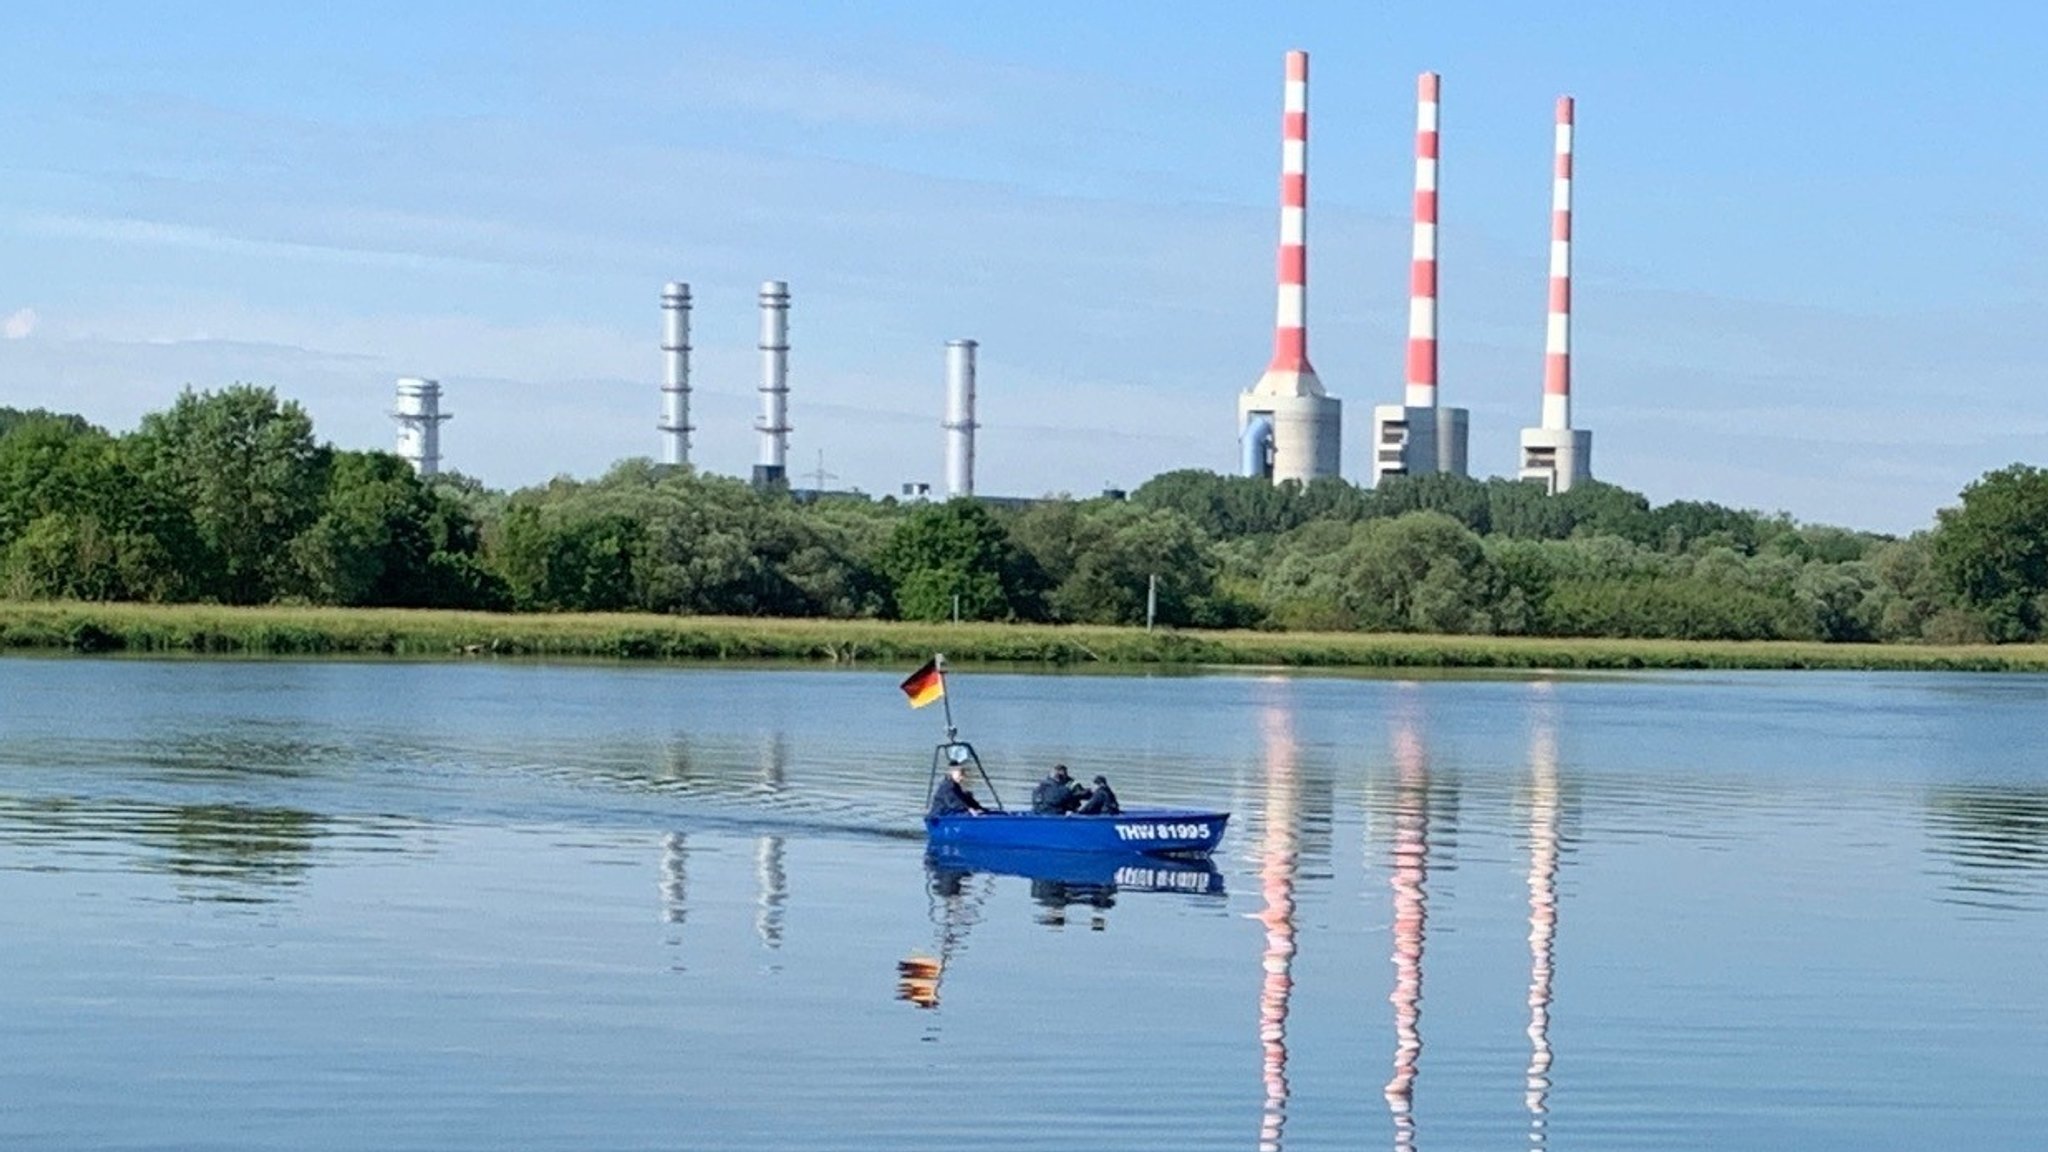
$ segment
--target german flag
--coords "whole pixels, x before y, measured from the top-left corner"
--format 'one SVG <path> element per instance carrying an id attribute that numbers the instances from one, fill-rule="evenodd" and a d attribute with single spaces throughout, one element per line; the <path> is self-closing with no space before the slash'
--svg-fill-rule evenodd
<path id="1" fill-rule="evenodd" d="M 902 682 L 900 686 L 913 708 L 923 707 L 943 697 L 945 692 L 942 669 L 938 658 L 934 657 Z"/>

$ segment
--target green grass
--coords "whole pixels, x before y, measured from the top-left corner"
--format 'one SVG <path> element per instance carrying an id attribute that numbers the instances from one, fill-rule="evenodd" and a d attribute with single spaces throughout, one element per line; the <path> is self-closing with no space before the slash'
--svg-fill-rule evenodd
<path id="1" fill-rule="evenodd" d="M 775 660 L 902 665 L 941 651 L 957 661 L 1054 665 L 1223 665 L 1345 668 L 1646 669 L 1891 669 L 2048 670 L 2048 645 L 1980 646 L 1846 645 L 1811 643 L 1575 639 L 1387 634 L 1147 631 L 1116 627 L 678 617 L 626 614 L 526 615 L 380 609 L 0 602 L 0 648 L 98 652 L 611 658 L 633 660 Z"/>

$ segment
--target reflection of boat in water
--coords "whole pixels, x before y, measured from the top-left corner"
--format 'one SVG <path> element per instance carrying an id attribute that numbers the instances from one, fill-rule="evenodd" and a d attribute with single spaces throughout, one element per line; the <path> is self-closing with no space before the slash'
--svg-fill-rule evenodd
<path id="1" fill-rule="evenodd" d="M 1014 876 L 1029 880 L 1031 899 L 1046 910 L 1041 921 L 1054 927 L 1064 922 L 1063 910 L 1076 905 L 1099 910 L 1113 907 L 1119 895 L 1130 893 L 1172 893 L 1195 897 L 1221 897 L 1225 891 L 1223 874 L 1206 859 L 1167 859 L 1128 855 L 1043 850 L 965 843 L 934 843 L 928 846 L 925 863 L 939 939 L 933 953 L 909 955 L 898 962 L 897 998 L 927 1009 L 938 1007 L 941 979 L 956 950 L 964 944 L 967 927 L 980 919 L 980 908 L 994 887 L 992 878 L 973 885 L 974 877 Z M 1107 922 L 1098 915 L 1091 927 L 1100 931 Z"/>
<path id="2" fill-rule="evenodd" d="M 926 859 L 935 883 L 980 872 L 1026 877 L 1032 881 L 1035 898 L 1064 890 L 1081 894 L 1113 895 L 1120 891 L 1143 892 L 1174 892 L 1199 895 L 1221 894 L 1224 890 L 1223 875 L 1208 860 L 1140 857 L 1098 853 L 1047 850 L 978 843 L 934 842 L 928 847 Z"/>

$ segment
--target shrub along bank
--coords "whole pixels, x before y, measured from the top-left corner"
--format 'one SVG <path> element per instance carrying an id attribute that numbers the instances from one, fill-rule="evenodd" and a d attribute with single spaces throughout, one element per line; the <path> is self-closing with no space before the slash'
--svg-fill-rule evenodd
<path id="1" fill-rule="evenodd" d="M 2048 645 L 1894 645 L 1756 641 L 1746 642 L 1242 631 L 1186 632 L 1110 626 L 686 617 L 645 614 L 497 614 L 460 611 L 0 602 L 0 648 L 95 652 L 438 657 L 465 659 L 528 657 L 690 661 L 778 660 L 909 668 L 939 650 L 956 662 L 1074 667 L 1223 666 L 1319 668 L 1623 669 L 1875 669 L 2048 670 Z"/>

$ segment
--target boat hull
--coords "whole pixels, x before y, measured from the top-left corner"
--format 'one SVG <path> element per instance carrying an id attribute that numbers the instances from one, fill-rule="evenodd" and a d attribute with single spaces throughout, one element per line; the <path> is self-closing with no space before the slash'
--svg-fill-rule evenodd
<path id="1" fill-rule="evenodd" d="M 1136 809 L 1116 815 L 1043 815 L 1006 812 L 926 818 L 928 841 L 936 849 L 957 845 L 990 848 L 1170 858 L 1202 858 L 1214 851 L 1224 835 L 1230 813 L 1187 809 Z"/>

